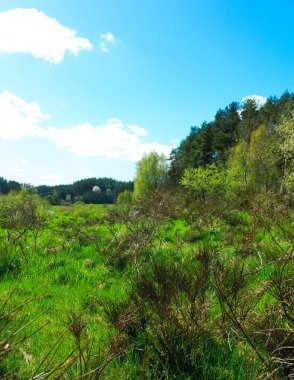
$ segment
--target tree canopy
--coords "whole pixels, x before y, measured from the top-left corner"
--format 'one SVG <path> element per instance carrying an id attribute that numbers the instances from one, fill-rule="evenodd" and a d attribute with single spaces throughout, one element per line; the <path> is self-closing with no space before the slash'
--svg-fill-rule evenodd
<path id="1" fill-rule="evenodd" d="M 153 191 L 158 189 L 167 181 L 168 177 L 168 165 L 166 157 L 162 154 L 159 154 L 155 152 L 151 152 L 143 157 L 137 164 L 137 171 L 135 180 L 134 185 L 134 197 L 138 199 L 138 198 L 142 198 L 150 195 Z"/>
<path id="2" fill-rule="evenodd" d="M 251 152 L 255 144 L 255 154 L 258 145 L 260 146 L 261 142 L 256 140 L 257 136 L 253 133 L 263 125 L 265 130 L 258 130 L 259 138 L 263 134 L 265 140 L 274 138 L 272 133 L 279 125 L 291 122 L 291 116 L 294 109 L 294 95 L 286 92 L 279 98 L 273 97 L 269 97 L 263 106 L 258 105 L 255 100 L 250 98 L 246 100 L 244 104 L 240 104 L 233 102 L 228 106 L 217 111 L 214 120 L 210 122 L 203 122 L 201 126 L 192 126 L 189 134 L 172 153 L 170 159 L 171 162 L 169 174 L 174 183 L 178 183 L 187 168 L 195 168 L 212 164 L 221 165 L 227 165 L 228 160 L 231 153 L 231 148 L 239 146 L 238 150 L 240 154 L 242 145 L 246 152 L 251 142 L 252 147 Z M 254 138 L 257 143 L 253 143 Z"/>

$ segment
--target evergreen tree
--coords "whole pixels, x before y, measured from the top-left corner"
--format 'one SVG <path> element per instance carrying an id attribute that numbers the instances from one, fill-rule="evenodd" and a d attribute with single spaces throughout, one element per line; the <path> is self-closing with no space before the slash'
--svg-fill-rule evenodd
<path id="1" fill-rule="evenodd" d="M 258 110 L 256 101 L 254 99 L 248 98 L 244 104 L 241 112 L 241 116 L 242 120 L 240 124 L 239 133 L 239 138 L 244 139 L 248 144 L 249 142 L 251 133 L 255 130 L 258 124 Z"/>

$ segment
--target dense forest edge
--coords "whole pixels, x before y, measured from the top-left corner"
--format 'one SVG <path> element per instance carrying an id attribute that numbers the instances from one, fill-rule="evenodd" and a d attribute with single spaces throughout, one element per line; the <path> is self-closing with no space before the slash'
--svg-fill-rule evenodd
<path id="1" fill-rule="evenodd" d="M 294 379 L 294 291 L 293 254 L 294 228 L 293 213 L 294 197 L 294 95 L 286 92 L 280 97 L 270 97 L 263 105 L 249 97 L 242 105 L 235 102 L 217 111 L 213 121 L 192 127 L 190 132 L 168 158 L 154 152 L 145 155 L 138 163 L 134 181 L 127 182 L 104 178 L 90 178 L 67 185 L 33 187 L 0 178 L 0 379 L 7 379 L 238 379 Z"/>

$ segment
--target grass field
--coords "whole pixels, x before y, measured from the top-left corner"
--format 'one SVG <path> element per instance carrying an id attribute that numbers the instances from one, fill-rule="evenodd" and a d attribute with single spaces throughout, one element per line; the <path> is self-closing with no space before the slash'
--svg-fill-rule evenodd
<path id="1" fill-rule="evenodd" d="M 211 224 L 200 227 L 185 219 L 158 219 L 154 216 L 124 221 L 124 213 L 109 217 L 109 211 L 115 211 L 114 206 L 75 205 L 53 207 L 48 224 L 38 237 L 36 250 L 31 235 L 13 242 L 7 241 L 6 230 L 2 230 L 0 263 L 1 325 L 2 357 L 0 371 L 3 379 L 22 379 L 35 378 L 94 379 L 154 379 L 253 379 L 263 375 L 262 359 L 269 355 L 261 340 L 253 344 L 241 335 L 252 328 L 265 327 L 267 318 L 272 318 L 271 309 L 277 307 L 277 298 L 269 286 L 279 266 L 273 262 L 284 252 L 288 252 L 291 243 L 280 236 L 278 229 L 268 231 L 262 226 L 256 230 L 251 214 L 243 212 L 233 212 L 224 220 L 213 220 Z M 285 315 L 277 320 L 280 329 L 289 326 Z M 218 264 L 210 269 L 217 255 Z M 242 264 L 236 259 L 243 254 Z M 272 235 L 274 235 L 277 245 L 273 244 Z M 232 285 L 240 287 L 232 291 Z M 243 282 L 236 285 L 234 281 Z"/>

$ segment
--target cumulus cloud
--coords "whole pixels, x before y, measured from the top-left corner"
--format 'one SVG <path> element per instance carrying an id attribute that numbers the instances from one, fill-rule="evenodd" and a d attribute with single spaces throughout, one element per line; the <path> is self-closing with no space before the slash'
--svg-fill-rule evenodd
<path id="1" fill-rule="evenodd" d="M 111 118 L 103 125 L 95 126 L 89 123 L 79 124 L 70 128 L 44 127 L 41 126 L 42 121 L 49 119 L 48 115 L 43 113 L 36 102 L 28 102 L 19 97 L 4 90 L 0 95 L 0 138 L 7 140 L 37 137 L 44 138 L 53 142 L 57 147 L 65 149 L 81 157 L 104 157 L 112 159 L 123 159 L 134 162 L 138 161 L 144 154 L 153 151 L 167 155 L 171 152 L 171 147 L 166 145 L 162 145 L 155 142 L 149 143 L 142 139 L 149 133 L 144 128 L 134 125 L 128 125 L 116 118 Z"/>
<path id="2" fill-rule="evenodd" d="M 18 139 L 25 137 L 44 136 L 44 132 L 39 125 L 43 120 L 49 119 L 49 115 L 43 113 L 36 102 L 28 102 L 17 96 L 7 91 L 3 91 L 0 95 L 0 138 L 9 140 Z"/>
<path id="3" fill-rule="evenodd" d="M 110 51 L 109 47 L 116 44 L 116 40 L 113 34 L 109 32 L 105 33 L 101 33 L 100 36 L 100 40 L 99 45 L 100 51 L 104 53 L 108 53 Z"/>
<path id="4" fill-rule="evenodd" d="M 244 103 L 248 100 L 251 99 L 255 101 L 258 108 L 260 108 L 266 103 L 267 99 L 268 98 L 258 95 L 250 95 L 246 96 L 242 98 L 242 102 Z"/>
<path id="5" fill-rule="evenodd" d="M 92 45 L 89 40 L 85 38 L 77 37 L 75 31 L 69 28 L 64 26 L 54 19 L 49 17 L 44 13 L 34 8 L 30 9 L 22 8 L 16 8 L 11 10 L 0 12 L 0 51 L 8 53 L 27 53 L 31 54 L 38 59 L 42 58 L 50 62 L 57 63 L 61 62 L 64 57 L 65 52 L 69 51 L 76 55 L 83 49 L 91 49 Z"/>
<path id="6" fill-rule="evenodd" d="M 114 159 L 123 159 L 135 162 L 139 160 L 144 154 L 151 151 L 155 151 L 168 155 L 171 149 L 167 146 L 155 143 L 146 143 L 140 139 L 148 133 L 143 128 L 125 125 L 121 120 L 112 118 L 108 120 L 106 125 L 94 126 L 89 123 L 80 124 L 71 128 L 58 128 L 52 127 L 47 129 L 47 137 L 59 147 L 64 148 L 82 157 L 104 157 Z"/>
<path id="7" fill-rule="evenodd" d="M 139 136 L 144 136 L 148 135 L 148 131 L 145 130 L 145 129 L 135 125 L 128 125 L 129 130 L 130 130 L 134 133 Z"/>

